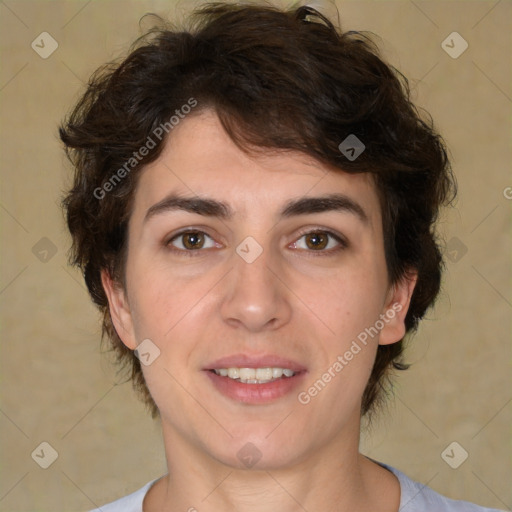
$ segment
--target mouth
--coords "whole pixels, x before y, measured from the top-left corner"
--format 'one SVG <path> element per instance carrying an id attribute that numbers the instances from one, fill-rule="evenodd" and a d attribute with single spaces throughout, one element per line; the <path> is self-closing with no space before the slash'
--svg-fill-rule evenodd
<path id="1" fill-rule="evenodd" d="M 290 394 L 302 382 L 307 371 L 305 367 L 293 361 L 274 356 L 258 357 L 251 357 L 240 355 L 217 360 L 203 369 L 216 390 L 229 399 L 248 404 L 264 404 L 273 402 Z"/>

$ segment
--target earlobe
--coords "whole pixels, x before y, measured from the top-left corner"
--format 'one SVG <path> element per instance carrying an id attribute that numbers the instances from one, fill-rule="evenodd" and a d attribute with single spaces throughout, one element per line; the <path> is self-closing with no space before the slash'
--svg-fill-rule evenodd
<path id="1" fill-rule="evenodd" d="M 102 269 L 101 274 L 102 285 L 108 298 L 110 315 L 115 329 L 122 342 L 129 348 L 133 350 L 137 347 L 136 339 L 134 334 L 132 317 L 130 308 L 126 298 L 125 289 L 118 283 L 114 282 L 107 270 Z"/>
<path id="2" fill-rule="evenodd" d="M 417 271 L 408 273 L 390 289 L 384 310 L 384 327 L 380 330 L 379 341 L 379 345 L 388 345 L 400 341 L 406 334 L 405 320 L 409 308 L 411 299 L 417 280 Z"/>

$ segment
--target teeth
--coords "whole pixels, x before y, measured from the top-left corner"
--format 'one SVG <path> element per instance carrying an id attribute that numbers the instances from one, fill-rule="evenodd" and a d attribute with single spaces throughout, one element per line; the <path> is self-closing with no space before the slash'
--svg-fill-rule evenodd
<path id="1" fill-rule="evenodd" d="M 285 369 L 277 367 L 273 368 L 239 368 L 231 367 L 233 368 L 214 369 L 216 374 L 224 377 L 228 377 L 239 381 L 246 384 L 260 384 L 270 382 L 276 379 L 278 379 L 284 376 L 289 377 L 293 376 L 295 372 L 289 369 Z"/>
<path id="2" fill-rule="evenodd" d="M 228 371 L 228 377 L 232 379 L 236 379 L 239 378 L 239 369 L 237 368 L 229 368 Z"/>
<path id="3" fill-rule="evenodd" d="M 258 368 L 256 371 L 256 379 L 260 380 L 271 380 L 272 378 L 272 368 Z"/>
<path id="4" fill-rule="evenodd" d="M 255 379 L 256 375 L 256 369 L 250 368 L 240 368 L 239 371 L 239 378 L 245 380 L 251 380 Z"/>
<path id="5" fill-rule="evenodd" d="M 283 370 L 280 368 L 272 368 L 272 377 L 275 378 L 280 378 L 283 374 Z"/>

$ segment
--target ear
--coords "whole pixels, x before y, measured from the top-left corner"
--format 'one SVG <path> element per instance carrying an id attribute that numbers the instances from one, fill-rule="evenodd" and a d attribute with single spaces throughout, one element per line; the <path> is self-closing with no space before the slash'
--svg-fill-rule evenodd
<path id="1" fill-rule="evenodd" d="M 381 317 L 385 325 L 380 331 L 379 340 L 379 345 L 388 345 L 400 341 L 405 335 L 406 331 L 405 322 L 405 318 L 409 308 L 410 302 L 417 280 L 417 271 L 408 271 L 401 280 L 391 287 L 388 293 L 383 311 Z"/>
<path id="2" fill-rule="evenodd" d="M 101 274 L 102 285 L 108 298 L 110 315 L 116 331 L 123 343 L 129 348 L 133 350 L 137 347 L 136 338 L 134 331 L 131 311 L 127 300 L 125 291 L 121 284 L 114 281 L 106 269 L 102 269 Z"/>

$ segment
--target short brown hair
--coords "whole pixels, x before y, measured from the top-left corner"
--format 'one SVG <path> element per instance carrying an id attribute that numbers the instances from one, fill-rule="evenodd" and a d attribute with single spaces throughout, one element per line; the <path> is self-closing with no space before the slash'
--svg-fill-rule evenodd
<path id="1" fill-rule="evenodd" d="M 407 334 L 417 329 L 418 322 L 433 303 L 440 289 L 443 262 L 433 228 L 440 207 L 455 198 L 456 186 L 442 138 L 435 132 L 430 116 L 420 114 L 410 100 L 408 81 L 400 72 L 382 60 L 372 39 L 365 33 L 343 32 L 310 6 L 284 10 L 267 6 L 209 3 L 195 11 L 188 30 L 173 29 L 165 23 L 136 40 L 125 60 L 105 64 L 92 75 L 85 93 L 58 131 L 74 168 L 74 183 L 63 201 L 73 242 L 70 261 L 81 268 L 92 299 L 103 313 L 103 338 L 110 342 L 122 366 L 129 365 L 133 383 L 155 418 L 159 413 L 145 383 L 138 358 L 121 341 L 112 324 L 100 274 L 106 268 L 115 281 L 123 283 L 127 226 L 140 168 L 158 157 L 168 136 L 162 137 L 144 158 L 111 187 L 104 186 L 147 141 L 150 135 L 193 97 L 198 104 L 196 111 L 214 109 L 228 135 L 242 150 L 283 149 L 300 151 L 347 173 L 371 172 L 374 177 L 381 205 L 388 277 L 391 284 L 407 277 L 410 270 L 417 271 L 418 277 L 405 321 Z M 380 397 L 390 370 L 408 368 L 401 360 L 404 339 L 391 345 L 379 346 L 373 370 L 362 399 L 362 415 L 368 412 Z M 366 147 L 357 159 L 348 159 L 338 147 L 348 135 L 355 135 Z M 99 198 L 98 190 L 110 190 Z"/>

